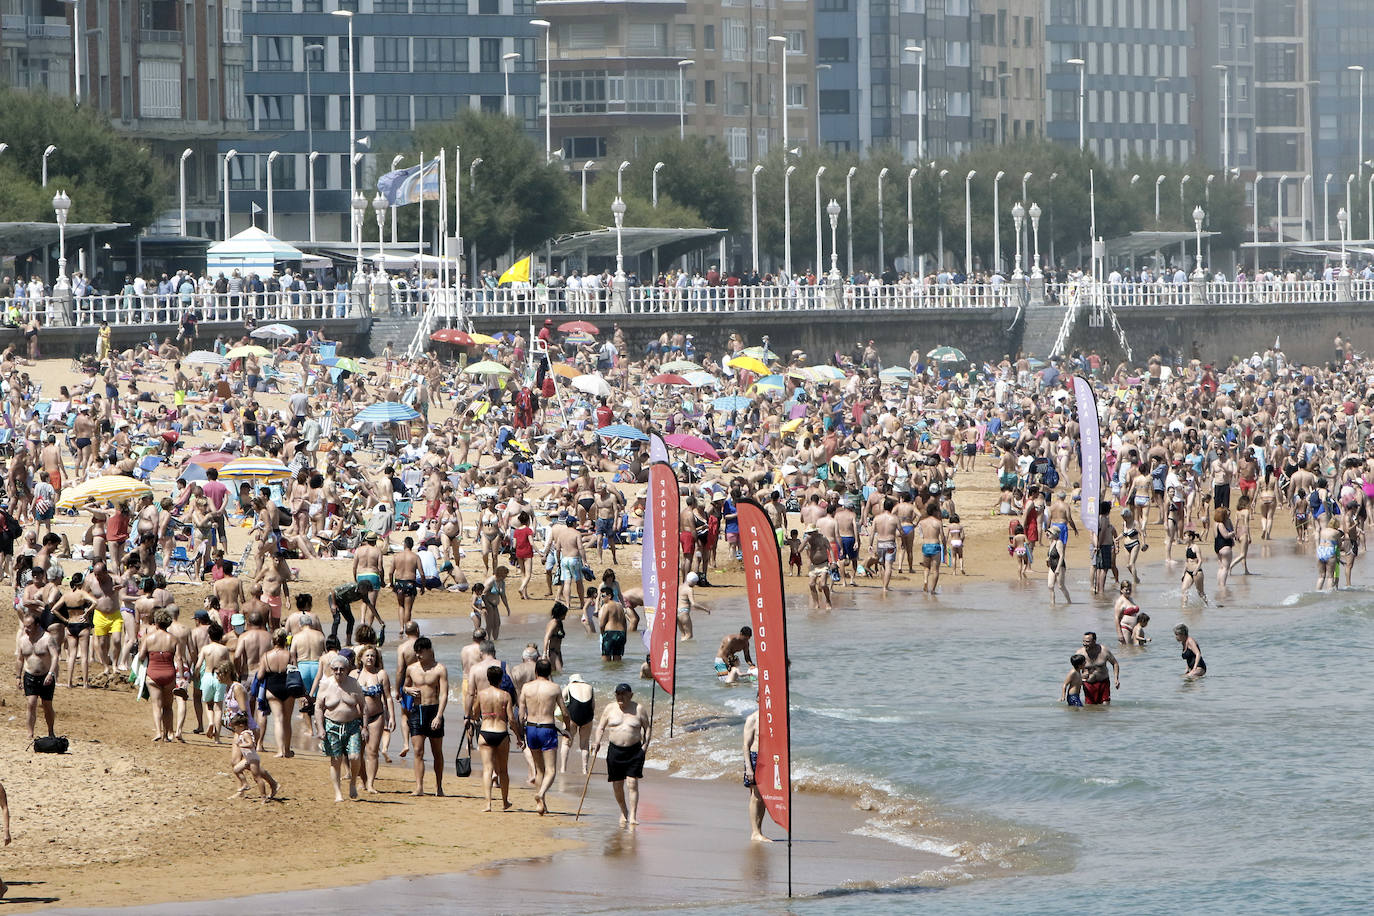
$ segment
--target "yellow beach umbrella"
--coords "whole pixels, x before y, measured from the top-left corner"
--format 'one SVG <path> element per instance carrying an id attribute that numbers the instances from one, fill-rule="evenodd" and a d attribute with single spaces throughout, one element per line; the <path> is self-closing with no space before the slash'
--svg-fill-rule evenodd
<path id="1" fill-rule="evenodd" d="M 552 363 L 552 372 L 557 375 L 564 378 L 573 379 L 584 374 L 571 365 L 566 363 Z"/>
<path id="2" fill-rule="evenodd" d="M 770 374 L 768 366 L 757 357 L 739 355 L 726 362 L 729 367 L 738 371 L 748 371 L 760 376 L 766 376 Z"/>
<path id="3" fill-rule="evenodd" d="M 487 345 L 497 343 L 497 339 L 491 336 L 474 332 L 469 335 L 472 340 L 475 344 Z"/>
<path id="4" fill-rule="evenodd" d="M 106 475 L 64 490 L 57 504 L 59 509 L 75 509 L 94 504 L 108 502 L 118 502 L 152 494 L 152 487 L 146 482 L 122 475 Z"/>
<path id="5" fill-rule="evenodd" d="M 227 352 L 226 357 L 230 359 L 236 359 L 245 357 L 250 355 L 263 356 L 267 356 L 271 355 L 271 351 L 263 347 L 256 345 L 246 345 L 232 349 Z"/>

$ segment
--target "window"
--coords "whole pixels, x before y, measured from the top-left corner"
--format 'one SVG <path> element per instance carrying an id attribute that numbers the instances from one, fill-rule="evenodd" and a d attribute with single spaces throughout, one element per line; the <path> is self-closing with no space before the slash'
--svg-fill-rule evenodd
<path id="1" fill-rule="evenodd" d="M 241 8 L 225 5 L 223 9 L 223 40 L 226 45 L 242 45 L 242 12 Z"/>
<path id="2" fill-rule="evenodd" d="M 1321 115 L 1319 118 L 1318 133 L 1318 140 L 1325 141 L 1335 141 L 1339 140 L 1339 119 L 1337 115 Z"/>
<path id="3" fill-rule="evenodd" d="M 849 0 L 818 0 L 817 6 L 817 10 L 821 12 L 845 12 L 849 10 Z"/>
<path id="4" fill-rule="evenodd" d="M 627 71 L 623 79 L 626 111 L 640 113 L 678 113 L 678 74 L 658 71 L 632 71 Z"/>
<path id="5" fill-rule="evenodd" d="M 248 121 L 248 115 L 244 85 L 244 70 L 242 66 L 225 64 L 224 72 L 225 118 L 231 121 Z"/>
<path id="6" fill-rule="evenodd" d="M 146 60 L 139 63 L 140 90 L 139 104 L 141 117 L 152 118 L 180 118 L 182 109 L 181 82 L 181 69 L 178 61 Z"/>
<path id="7" fill-rule="evenodd" d="M 703 87 L 704 103 L 710 105 L 716 104 L 715 80 L 703 80 Z"/>
<path id="8" fill-rule="evenodd" d="M 308 69 L 316 73 L 322 71 L 325 65 L 324 58 L 325 38 L 318 36 L 308 36 L 302 37 L 303 57 L 303 70 Z M 317 50 L 304 50 L 313 45 L 319 45 Z"/>
<path id="9" fill-rule="evenodd" d="M 651 51 L 662 52 L 667 50 L 667 23 L 629 23 L 627 31 L 627 46 L 629 50 L 638 51 Z"/>
<path id="10" fill-rule="evenodd" d="M 1237 77 L 1236 84 L 1236 92 L 1238 101 L 1247 101 L 1249 98 L 1249 80 L 1245 77 Z"/>
<path id="11" fill-rule="evenodd" d="M 313 95 L 307 98 L 307 115 L 309 119 L 309 125 L 312 130 L 327 130 L 327 96 Z"/>
<path id="12" fill-rule="evenodd" d="M 468 39 L 446 38 L 414 38 L 414 71 L 419 72 L 466 72 L 468 68 Z"/>
<path id="13" fill-rule="evenodd" d="M 945 0 L 945 14 L 948 16 L 969 16 L 969 0 Z"/>
<path id="14" fill-rule="evenodd" d="M 601 158 L 606 155 L 606 139 L 602 137 L 564 137 L 563 142 L 563 148 L 565 159 L 569 161 Z"/>
<path id="15" fill-rule="evenodd" d="M 590 23 L 572 23 L 559 26 L 558 45 L 572 49 L 594 50 L 604 48 L 606 44 L 606 33 L 604 25 L 598 22 Z"/>
<path id="16" fill-rule="evenodd" d="M 408 38 L 388 37 L 376 37 L 374 41 L 374 66 L 376 72 L 410 72 L 410 47 Z"/>
<path id="17" fill-rule="evenodd" d="M 350 62 L 349 44 L 346 36 L 341 36 L 337 39 L 338 57 L 338 70 L 346 75 L 350 69 L 350 63 L 361 69 L 363 61 L 362 52 L 362 39 L 356 36 L 353 40 L 352 57 Z"/>
<path id="18" fill-rule="evenodd" d="M 981 14 L 980 20 L 981 44 L 992 45 L 996 43 L 996 17 L 992 14 Z"/>
<path id="19" fill-rule="evenodd" d="M 552 86 L 553 114 L 561 115 L 605 112 L 607 108 L 607 75 L 605 70 L 589 71 L 558 71 L 553 74 Z"/>
<path id="20" fill-rule="evenodd" d="M 807 107 L 807 84 L 789 83 L 787 89 L 787 98 L 786 103 L 788 108 L 795 109 L 799 109 Z"/>
<path id="21" fill-rule="evenodd" d="M 817 42 L 817 59 L 821 62 L 847 62 L 849 58 L 849 43 L 847 38 L 820 38 Z"/>
<path id="22" fill-rule="evenodd" d="M 749 30 L 744 20 L 727 18 L 722 22 L 723 44 L 722 55 L 725 60 L 734 61 L 741 61 L 746 60 L 749 46 Z"/>
<path id="23" fill-rule="evenodd" d="M 802 30 L 790 30 L 783 32 L 787 40 L 786 46 L 787 51 L 800 54 L 806 54 L 806 33 Z"/>
<path id="24" fill-rule="evenodd" d="M 1231 48 L 1231 30 L 1229 22 L 1222 22 L 1219 27 L 1218 42 L 1220 48 Z"/>
<path id="25" fill-rule="evenodd" d="M 239 154 L 228 162 L 229 180 L 229 186 L 231 190 L 255 190 L 257 182 L 257 156 L 253 154 Z"/>
<path id="26" fill-rule="evenodd" d="M 1249 42 L 1249 32 L 1248 25 L 1244 23 L 1237 23 L 1235 31 L 1237 48 L 1242 49 L 1247 49 Z"/>
<path id="27" fill-rule="evenodd" d="M 256 39 L 257 51 L 257 71 L 289 71 L 293 69 L 292 52 L 292 38 L 283 36 L 261 36 Z"/>
<path id="28" fill-rule="evenodd" d="M 291 0 L 257 0 L 254 11 L 257 12 L 291 12 Z"/>
<path id="29" fill-rule="evenodd" d="M 970 45 L 968 41 L 950 40 L 946 42 L 946 67 L 968 67 L 970 63 Z"/>
<path id="30" fill-rule="evenodd" d="M 740 127 L 731 127 L 726 129 L 726 137 L 727 153 L 732 163 L 738 165 L 747 161 L 749 156 L 749 141 L 747 129 Z"/>
<path id="31" fill-rule="evenodd" d="M 418 95 L 413 98 L 414 106 L 414 119 L 416 124 L 428 122 L 438 122 L 452 120 L 456 115 L 461 107 L 466 107 L 465 97 L 458 97 L 446 95 Z"/>
<path id="32" fill-rule="evenodd" d="M 296 156 L 289 154 L 283 154 L 271 163 L 272 179 L 272 186 L 274 190 L 293 190 L 296 185 Z M 260 166 L 263 170 L 262 182 L 265 187 L 266 168 L 268 168 L 267 157 L 263 156 L 259 160 Z"/>
<path id="33" fill-rule="evenodd" d="M 1029 48 L 1034 45 L 1034 17 L 1026 16 L 1023 21 L 1024 29 L 1024 45 Z"/>
<path id="34" fill-rule="evenodd" d="M 716 50 L 715 26 L 709 24 L 703 26 L 703 49 L 708 50 Z"/>
<path id="35" fill-rule="evenodd" d="M 323 12 L 323 0 L 303 0 L 303 4 L 302 8 L 303 12 Z M 379 2 L 385 2 L 385 0 L 379 0 Z M 400 11 L 404 12 L 404 8 Z"/>
<path id="36" fill-rule="evenodd" d="M 949 91 L 947 97 L 947 113 L 949 117 L 969 117 L 971 113 L 971 93 L 964 91 Z"/>
<path id="37" fill-rule="evenodd" d="M 314 187 L 319 188 L 327 186 L 328 176 L 328 164 L 329 158 L 326 156 L 319 156 L 309 165 L 313 166 L 310 170 L 313 174 L 313 181 Z M 309 164 L 309 158 L 307 155 L 307 161 Z"/>
<path id="38" fill-rule="evenodd" d="M 378 95 L 376 99 L 376 118 L 375 129 L 380 130 L 409 130 L 411 126 L 410 115 L 410 97 L 406 95 Z"/>
<path id="39" fill-rule="evenodd" d="M 359 8 L 358 0 L 338 0 L 337 4 L 337 8 L 341 10 L 345 10 L 354 12 L 358 12 Z M 288 4 L 289 6 L 289 0 L 287 0 Z"/>
<path id="40" fill-rule="evenodd" d="M 674 25 L 674 50 L 678 52 L 695 51 L 695 25 Z"/>
<path id="41" fill-rule="evenodd" d="M 258 95 L 254 97 L 254 113 L 258 130 L 290 130 L 294 128 L 293 105 L 294 96 L 276 95 Z"/>
<path id="42" fill-rule="evenodd" d="M 479 66 L 480 72 L 499 73 L 501 69 L 502 43 L 500 38 L 480 38 L 479 43 Z"/>
<path id="43" fill-rule="evenodd" d="M 479 97 L 479 108 L 483 113 L 490 114 L 502 114 L 504 108 L 505 100 L 502 95 L 484 95 Z"/>
<path id="44" fill-rule="evenodd" d="M 467 15 L 468 7 L 466 0 L 461 0 L 461 9 L 459 4 L 460 0 L 414 0 L 413 7 L 413 12 L 419 14 Z"/>
<path id="45" fill-rule="evenodd" d="M 478 13 L 482 15 L 500 15 L 500 0 L 479 0 L 478 7 Z"/>
<path id="46" fill-rule="evenodd" d="M 850 92 L 846 90 L 822 90 L 820 94 L 820 110 L 822 114 L 850 114 Z"/>

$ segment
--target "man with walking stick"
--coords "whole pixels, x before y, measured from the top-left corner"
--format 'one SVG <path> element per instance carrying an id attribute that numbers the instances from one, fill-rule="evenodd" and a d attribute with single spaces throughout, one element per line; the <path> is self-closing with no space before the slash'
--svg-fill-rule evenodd
<path id="1" fill-rule="evenodd" d="M 638 784 L 643 775 L 643 765 L 651 737 L 652 726 L 647 710 L 633 700 L 631 685 L 622 682 L 615 689 L 615 704 L 606 706 L 599 718 L 595 733 L 592 759 L 598 752 L 604 735 L 608 741 L 607 774 L 621 811 L 620 826 L 636 826 L 639 795 Z"/>

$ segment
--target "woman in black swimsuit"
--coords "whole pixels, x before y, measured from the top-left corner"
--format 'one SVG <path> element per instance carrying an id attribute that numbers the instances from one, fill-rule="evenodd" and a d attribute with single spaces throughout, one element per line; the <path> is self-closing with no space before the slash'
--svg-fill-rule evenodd
<path id="1" fill-rule="evenodd" d="M 1205 675 L 1207 671 L 1207 666 L 1204 660 L 1199 646 L 1195 639 L 1189 635 L 1189 631 L 1187 625 L 1179 624 L 1173 630 L 1176 639 L 1183 647 L 1181 657 L 1185 662 L 1187 669 L 1184 676 L 1191 679 Z"/>
<path id="2" fill-rule="evenodd" d="M 580 674 L 572 674 L 563 691 L 564 703 L 570 719 L 566 724 L 567 736 L 561 746 L 560 770 L 566 771 L 568 753 L 575 743 L 579 746 L 582 762 L 582 771 L 584 775 L 588 772 L 590 738 L 595 717 L 595 695 L 592 687 L 584 682 Z"/>
<path id="3" fill-rule="evenodd" d="M 1235 531 L 1231 523 L 1229 507 L 1219 506 L 1214 510 L 1213 519 L 1215 523 L 1214 538 L 1214 551 L 1218 559 L 1217 579 L 1218 593 L 1225 591 L 1229 577 L 1235 538 Z"/>
<path id="4" fill-rule="evenodd" d="M 275 757 L 282 758 L 295 756 L 291 747 L 292 735 L 292 714 L 297 696 L 287 688 L 287 670 L 290 663 L 290 654 L 287 648 L 287 630 L 279 627 L 273 634 L 273 648 L 263 654 L 256 674 L 264 681 L 277 744 Z"/>
<path id="5" fill-rule="evenodd" d="M 551 619 L 546 628 L 544 639 L 543 653 L 550 661 L 555 672 L 561 671 L 564 665 L 561 647 L 566 634 L 564 624 L 568 609 L 561 601 L 555 603 L 551 612 Z"/>
<path id="6" fill-rule="evenodd" d="M 480 717 L 478 746 L 483 766 L 483 782 L 487 803 L 486 812 L 492 812 L 492 776 L 495 775 L 500 785 L 504 810 L 510 809 L 508 761 L 510 749 L 511 724 L 517 720 L 511 694 L 500 687 L 504 673 L 500 666 L 494 665 L 487 668 L 488 685 L 480 690 L 476 699 Z M 515 742 L 518 748 L 523 746 L 519 730 L 515 729 Z"/>

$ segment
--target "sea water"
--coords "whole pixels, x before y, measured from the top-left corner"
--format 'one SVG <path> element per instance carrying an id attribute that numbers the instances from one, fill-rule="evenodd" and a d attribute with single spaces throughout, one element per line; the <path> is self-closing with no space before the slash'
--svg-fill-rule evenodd
<path id="1" fill-rule="evenodd" d="M 1114 638 L 1110 601 L 1088 597 L 1086 563 L 1069 575 L 1076 603 L 1051 607 L 1042 581 L 1025 586 L 943 577 L 939 598 L 902 592 L 884 600 L 871 589 L 840 591 L 832 613 L 809 611 L 801 578 L 788 580 L 794 765 L 802 778 L 866 788 L 885 797 L 861 831 L 950 859 L 938 873 L 895 875 L 879 887 L 838 888 L 823 897 L 790 902 L 796 913 L 981 913 L 1060 914 L 1077 911 L 1151 914 L 1199 911 L 1224 914 L 1369 912 L 1374 883 L 1368 865 L 1374 842 L 1367 805 L 1374 748 L 1367 720 L 1374 680 L 1368 665 L 1374 593 L 1357 587 L 1366 569 L 1357 566 L 1354 589 L 1316 594 L 1314 561 L 1286 543 L 1254 548 L 1253 576 L 1232 576 L 1230 593 L 1217 604 L 1214 563 L 1207 564 L 1209 607 L 1179 608 L 1178 566 L 1146 565 L 1136 599 L 1151 616 L 1149 647 L 1124 649 Z M 1061 682 L 1085 630 L 1093 630 L 1121 661 L 1121 685 L 1110 706 L 1074 710 L 1057 701 Z M 743 714 L 753 707 L 746 689 L 726 690 L 688 675 L 681 697 Z M 1172 628 L 1181 621 L 1200 643 L 1210 674 L 1188 682 Z M 697 616 L 699 635 L 744 615 L 738 599 L 720 600 L 712 617 Z M 738 755 L 738 728 L 715 735 L 713 759 Z M 679 665 L 700 667 L 714 646 L 683 651 Z M 757 912 L 758 902 L 733 901 L 700 912 Z M 698 757 L 682 775 L 702 775 L 718 762 Z"/>

